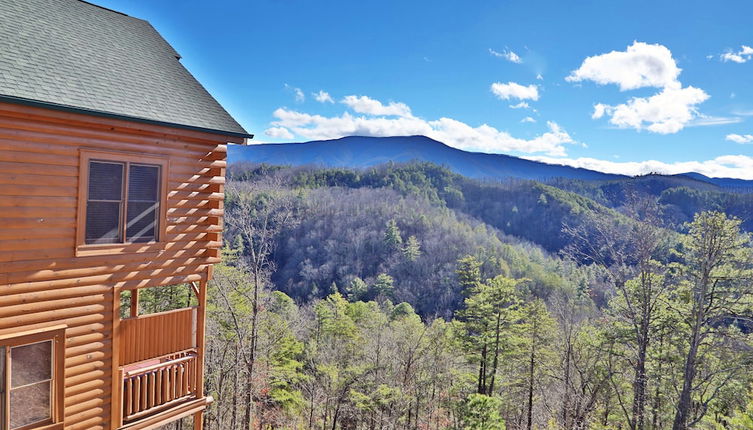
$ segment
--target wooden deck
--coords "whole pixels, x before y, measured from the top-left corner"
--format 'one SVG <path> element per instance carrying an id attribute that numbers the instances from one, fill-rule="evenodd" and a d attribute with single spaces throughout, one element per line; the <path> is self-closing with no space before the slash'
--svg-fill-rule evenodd
<path id="1" fill-rule="evenodd" d="M 134 368 L 130 370 L 121 369 L 122 381 L 123 381 L 122 412 L 123 422 L 128 423 L 170 408 L 175 405 L 195 399 L 198 391 L 197 355 L 195 351 L 186 351 L 160 359 L 155 363 L 139 368 Z"/>

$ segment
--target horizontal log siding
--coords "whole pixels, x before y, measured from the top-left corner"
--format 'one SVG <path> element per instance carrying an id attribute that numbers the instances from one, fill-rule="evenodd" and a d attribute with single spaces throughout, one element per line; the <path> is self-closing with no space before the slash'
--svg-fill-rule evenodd
<path id="1" fill-rule="evenodd" d="M 113 340 L 113 294 L 118 290 L 203 280 L 210 265 L 218 262 L 216 249 L 221 246 L 226 141 L 235 139 L 206 133 L 54 111 L 24 106 L 0 103 L 0 333 L 61 323 L 67 325 L 65 380 L 65 429 L 110 429 Z M 168 185 L 168 217 L 164 242 L 154 245 L 138 245 L 123 254 L 74 257 L 78 194 L 79 153 L 80 148 L 169 156 Z"/>

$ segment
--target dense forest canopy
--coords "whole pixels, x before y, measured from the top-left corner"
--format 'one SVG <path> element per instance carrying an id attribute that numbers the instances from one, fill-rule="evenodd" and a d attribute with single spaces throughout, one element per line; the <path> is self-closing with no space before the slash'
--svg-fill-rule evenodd
<path id="1" fill-rule="evenodd" d="M 224 260 L 211 284 L 206 388 L 217 399 L 204 420 L 207 429 L 657 429 L 750 429 L 753 422 L 753 338 L 753 250 L 751 246 L 751 195 L 656 175 L 615 181 L 583 182 L 570 180 L 486 182 L 465 178 L 437 165 L 415 163 L 358 170 L 240 164 L 231 167 L 227 186 Z"/>
<path id="2" fill-rule="evenodd" d="M 683 177 L 654 174 L 617 180 L 589 181 L 569 179 L 553 179 L 543 183 L 534 181 L 510 179 L 502 181 L 473 180 L 459 175 L 446 168 L 429 163 L 415 163 L 403 164 L 390 163 L 367 169 L 290 167 L 237 163 L 231 166 L 228 175 L 232 180 L 252 182 L 272 177 L 289 187 L 299 189 L 344 188 L 391 189 L 403 195 L 411 195 L 425 198 L 433 204 L 447 207 L 470 216 L 508 234 L 539 244 L 554 254 L 563 248 L 566 240 L 561 230 L 563 222 L 573 224 L 585 213 L 592 211 L 606 214 L 611 217 L 626 213 L 624 208 L 640 199 L 650 199 L 657 203 L 662 227 L 678 231 L 699 212 L 713 210 L 724 212 L 743 221 L 743 229 L 753 232 L 753 193 L 736 192 L 706 182 Z M 529 222 L 532 215 L 537 217 L 534 222 Z"/>
<path id="3" fill-rule="evenodd" d="M 544 297 L 565 286 L 565 277 L 581 283 L 592 274 L 544 250 L 563 248 L 562 222 L 574 223 L 586 212 L 606 212 L 612 218 L 626 222 L 620 214 L 580 196 L 551 187 L 527 181 L 502 185 L 467 180 L 443 168 L 430 164 L 387 165 L 366 171 L 301 169 L 287 169 L 268 166 L 233 167 L 226 193 L 228 210 L 232 211 L 242 197 L 267 198 L 272 194 L 285 195 L 297 214 L 296 221 L 279 231 L 272 255 L 275 265 L 271 280 L 275 286 L 299 302 L 324 297 L 334 289 L 347 296 L 352 296 L 352 283 L 365 282 L 370 287 L 381 273 L 395 280 L 389 299 L 411 303 L 420 315 L 450 317 L 463 301 L 454 275 L 458 258 L 471 253 L 482 261 L 485 275 L 500 273 L 513 277 L 531 279 L 531 287 Z M 532 214 L 538 206 L 545 206 L 544 215 Z M 232 227 L 227 234 L 235 235 Z"/>

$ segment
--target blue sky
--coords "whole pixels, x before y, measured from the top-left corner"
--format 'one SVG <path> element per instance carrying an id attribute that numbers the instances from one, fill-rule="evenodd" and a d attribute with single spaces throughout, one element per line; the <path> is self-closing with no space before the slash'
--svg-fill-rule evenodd
<path id="1" fill-rule="evenodd" d="M 260 142 L 302 141 L 356 134 L 387 135 L 426 134 L 462 149 L 495 152 L 624 173 L 699 171 L 708 175 L 753 178 L 753 38 L 753 1 L 660 1 L 323 1 L 287 0 L 217 1 L 99 0 L 95 3 L 150 21 L 183 57 L 183 63 Z"/>

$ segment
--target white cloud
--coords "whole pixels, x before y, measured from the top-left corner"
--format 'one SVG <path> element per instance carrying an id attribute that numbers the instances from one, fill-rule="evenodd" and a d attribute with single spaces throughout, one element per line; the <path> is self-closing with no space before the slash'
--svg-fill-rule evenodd
<path id="1" fill-rule="evenodd" d="M 289 139 L 293 139 L 294 135 L 285 127 L 272 127 L 265 130 L 264 133 L 266 135 L 274 138 Z"/>
<path id="2" fill-rule="evenodd" d="M 646 87 L 654 87 L 662 90 L 651 97 L 633 97 L 625 103 L 614 105 L 599 103 L 595 104 L 592 119 L 608 117 L 610 123 L 620 128 L 630 128 L 662 134 L 676 133 L 687 126 L 713 125 L 721 123 L 718 118 L 710 118 L 700 113 L 697 106 L 708 99 L 709 95 L 701 89 L 690 86 L 683 88 L 678 78 L 681 71 L 677 66 L 670 50 L 664 46 L 656 44 L 648 44 L 636 41 L 624 51 L 613 51 L 609 53 L 586 58 L 578 69 L 573 72 L 565 79 L 570 82 L 589 80 L 603 85 L 610 84 L 618 85 L 621 91 L 631 90 Z"/>
<path id="3" fill-rule="evenodd" d="M 589 80 L 603 85 L 610 84 L 616 84 L 623 91 L 646 87 L 667 88 L 680 88 L 678 77 L 681 71 L 677 66 L 669 49 L 659 44 L 648 44 L 636 41 L 624 51 L 614 51 L 604 54 L 586 58 L 578 69 L 565 78 L 569 82 L 578 82 Z"/>
<path id="4" fill-rule="evenodd" d="M 327 117 L 300 112 L 284 108 L 278 108 L 273 114 L 276 119 L 272 124 L 276 128 L 283 128 L 305 138 L 315 140 L 336 138 L 353 135 L 374 136 L 391 136 L 424 135 L 459 149 L 493 153 L 515 151 L 532 154 L 539 153 L 555 156 L 565 156 L 566 152 L 565 145 L 576 143 L 568 133 L 554 122 L 547 122 L 547 131 L 530 139 L 520 139 L 486 124 L 475 127 L 454 119 L 445 117 L 434 120 L 426 120 L 411 115 L 409 107 L 401 103 L 395 104 L 403 107 L 399 110 L 404 114 L 399 115 L 387 106 L 375 100 L 363 96 L 350 99 L 346 105 L 356 112 L 364 115 L 356 115 L 346 112 L 338 116 Z M 381 114 L 373 113 L 382 110 Z"/>
<path id="5" fill-rule="evenodd" d="M 491 92 L 501 99 L 508 100 L 512 98 L 522 100 L 529 99 L 535 101 L 539 99 L 538 86 L 536 85 L 532 85 L 524 86 L 514 82 L 508 82 L 507 84 L 496 82 L 491 85 Z"/>
<path id="6" fill-rule="evenodd" d="M 529 116 L 524 118 L 521 121 L 521 123 L 535 123 L 536 121 L 535 119 Z"/>
<path id="7" fill-rule="evenodd" d="M 599 119 L 603 117 L 604 115 L 608 113 L 608 110 L 612 108 L 611 106 L 601 103 L 597 103 L 594 107 L 594 111 L 592 114 L 591 118 L 594 119 Z"/>
<path id="8" fill-rule="evenodd" d="M 724 138 L 728 141 L 730 141 L 741 144 L 753 143 L 753 135 L 749 134 L 742 135 L 738 134 L 729 134 Z"/>
<path id="9" fill-rule="evenodd" d="M 323 90 L 318 90 L 320 91 L 316 93 L 312 93 L 312 94 L 317 102 L 324 103 L 334 103 L 334 101 L 332 97 L 331 97 L 329 93 Z"/>
<path id="10" fill-rule="evenodd" d="M 542 80 L 544 79 L 542 74 L 538 73 L 536 76 L 537 81 L 538 80 Z"/>
<path id="11" fill-rule="evenodd" d="M 522 58 L 514 52 L 510 50 L 506 50 L 502 52 L 498 52 L 490 48 L 489 49 L 489 53 L 495 57 L 504 58 L 509 61 L 518 64 L 522 63 Z"/>
<path id="12" fill-rule="evenodd" d="M 727 52 L 729 53 L 723 53 L 720 57 L 722 61 L 727 62 L 744 63 L 748 60 L 742 56 L 735 53 Z"/>
<path id="13" fill-rule="evenodd" d="M 555 158 L 543 156 L 529 156 L 524 158 L 553 164 L 557 164 L 590 169 L 608 173 L 621 174 L 634 176 L 651 173 L 672 174 L 695 172 L 711 177 L 727 177 L 753 180 L 753 158 L 742 155 L 726 155 L 709 160 L 668 163 L 652 160 L 637 162 L 619 162 L 589 158 L 570 159 L 566 158 Z"/>
<path id="14" fill-rule="evenodd" d="M 295 98 L 295 102 L 301 103 L 305 101 L 305 94 L 300 88 L 294 87 L 286 83 L 285 82 L 284 86 L 286 90 L 292 92 Z"/>
<path id="15" fill-rule="evenodd" d="M 527 109 L 530 107 L 528 103 L 523 101 L 513 105 L 509 105 L 510 108 L 515 109 Z"/>
<path id="16" fill-rule="evenodd" d="M 676 133 L 681 130 L 699 115 L 696 106 L 710 97 L 703 90 L 692 87 L 673 89 L 667 88 L 655 95 L 643 98 L 635 97 L 631 99 L 626 103 L 613 106 L 602 104 L 595 105 L 592 119 L 599 119 L 606 115 L 610 116 L 610 123 L 620 128 L 632 128 L 638 130 L 645 129 L 654 133 L 665 134 Z"/>
<path id="17" fill-rule="evenodd" d="M 741 63 L 739 64 L 745 63 L 753 58 L 753 50 L 750 46 L 742 45 L 740 50 L 736 52 L 730 51 L 724 53 L 720 55 L 720 59 L 724 62 L 730 62 Z"/>
<path id="18" fill-rule="evenodd" d="M 442 118 L 428 123 L 432 130 L 428 136 L 460 149 L 494 153 L 499 152 L 516 151 L 528 153 L 542 152 L 552 156 L 561 156 L 566 153 L 564 144 L 575 143 L 571 136 L 557 124 L 553 122 L 547 122 L 548 131 L 529 140 L 512 137 L 509 133 L 484 124 L 475 128 L 459 121 L 447 118 Z"/>
<path id="19" fill-rule="evenodd" d="M 403 103 L 390 102 L 389 104 L 385 105 L 378 100 L 372 99 L 367 96 L 362 96 L 348 95 L 341 102 L 357 113 L 379 116 L 389 116 L 410 117 L 412 116 L 410 108 Z"/>
<path id="20" fill-rule="evenodd" d="M 727 117 L 711 116 L 702 114 L 699 114 L 690 122 L 685 126 L 691 127 L 696 126 L 706 126 L 723 125 L 739 123 L 743 121 L 743 119 L 739 117 Z"/>

